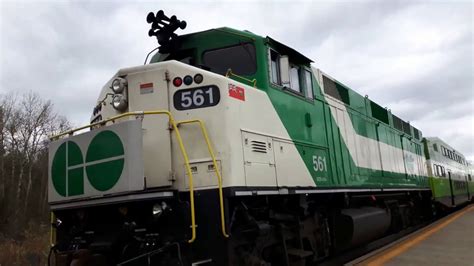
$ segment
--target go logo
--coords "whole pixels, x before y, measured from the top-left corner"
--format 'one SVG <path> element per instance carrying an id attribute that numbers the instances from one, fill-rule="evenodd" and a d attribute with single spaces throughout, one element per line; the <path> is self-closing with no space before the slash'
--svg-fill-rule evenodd
<path id="1" fill-rule="evenodd" d="M 62 196 L 72 196 L 84 194 L 84 169 L 90 184 L 98 191 L 106 191 L 112 188 L 118 181 L 123 171 L 125 159 L 124 156 L 124 147 L 118 135 L 111 131 L 102 131 L 95 136 L 89 145 L 84 163 L 83 155 L 79 146 L 74 141 L 67 141 L 60 145 L 54 156 L 51 167 L 51 176 L 53 185 L 58 194 Z"/>

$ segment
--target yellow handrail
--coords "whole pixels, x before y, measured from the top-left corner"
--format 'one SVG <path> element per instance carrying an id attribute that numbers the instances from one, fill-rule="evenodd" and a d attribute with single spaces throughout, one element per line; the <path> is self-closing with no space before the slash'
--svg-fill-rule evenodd
<path id="1" fill-rule="evenodd" d="M 56 230 L 54 226 L 53 225 L 55 222 L 55 216 L 53 212 L 51 210 L 50 215 L 50 245 L 52 248 L 55 244 L 56 240 Z"/>
<path id="2" fill-rule="evenodd" d="M 224 237 L 228 238 L 230 236 L 226 233 L 225 220 L 224 205 L 223 201 L 222 180 L 222 179 L 219 168 L 217 164 L 216 160 L 210 141 L 203 121 L 198 119 L 194 119 L 196 120 L 187 120 L 179 121 L 178 120 L 177 125 L 185 124 L 198 123 L 200 127 L 202 133 L 206 142 L 209 153 L 212 159 L 213 164 L 215 169 L 218 181 L 219 199 L 220 209 L 221 227 L 222 233 Z"/>
<path id="3" fill-rule="evenodd" d="M 183 158 L 185 162 L 186 170 L 189 177 L 189 190 L 190 194 L 191 216 L 191 220 L 192 234 L 191 239 L 188 240 L 188 244 L 194 242 L 196 238 L 195 210 L 194 203 L 194 192 L 192 170 L 191 172 L 188 156 L 184 147 L 181 136 L 179 132 L 178 128 L 172 115 L 169 111 L 165 110 L 156 110 L 154 111 L 141 111 L 129 112 L 115 116 L 99 122 L 94 123 L 81 127 L 67 131 L 51 137 L 49 138 L 53 140 L 60 137 L 66 135 L 71 135 L 75 132 L 83 129 L 90 128 L 97 125 L 103 124 L 110 121 L 114 121 L 121 118 L 129 116 L 134 116 L 155 115 L 164 114 L 168 116 L 169 122 L 176 133 L 176 135 Z"/>
<path id="4" fill-rule="evenodd" d="M 234 76 L 241 79 L 246 81 L 254 85 L 253 86 L 255 89 L 256 87 L 257 80 L 255 78 L 251 80 L 242 76 L 236 74 L 232 72 L 233 71 L 229 68 L 227 71 L 225 76 L 227 77 Z"/>

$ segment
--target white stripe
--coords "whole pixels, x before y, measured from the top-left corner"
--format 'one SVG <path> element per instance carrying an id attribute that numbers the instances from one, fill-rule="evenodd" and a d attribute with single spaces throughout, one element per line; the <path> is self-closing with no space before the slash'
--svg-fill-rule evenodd
<path id="1" fill-rule="evenodd" d="M 279 191 L 257 191 L 257 195 L 276 195 L 280 194 Z"/>
<path id="2" fill-rule="evenodd" d="M 401 188 L 399 189 L 395 188 L 392 188 L 388 189 L 383 189 L 383 191 L 411 191 L 428 190 L 432 190 L 429 188 Z"/>
<path id="3" fill-rule="evenodd" d="M 404 155 L 414 158 L 414 169 L 412 170 L 407 169 L 408 174 L 426 175 L 424 172 L 423 167 L 419 167 L 420 165 L 424 165 L 424 158 L 419 155 L 387 144 L 358 134 L 355 130 L 347 111 L 345 105 L 325 95 L 325 98 L 330 105 L 331 113 L 333 118 L 340 130 L 341 136 L 345 144 L 349 151 L 351 157 L 357 167 L 386 171 L 405 174 Z"/>
<path id="4" fill-rule="evenodd" d="M 297 194 L 304 194 L 323 193 L 332 193 L 353 192 L 375 192 L 396 191 L 421 191 L 430 190 L 430 188 L 391 188 L 389 189 L 329 189 L 309 190 L 295 190 L 296 195 Z"/>
<path id="5" fill-rule="evenodd" d="M 289 193 L 288 189 L 282 189 L 278 190 L 264 190 L 256 191 L 258 190 L 250 191 L 237 191 L 233 194 L 236 196 L 243 196 L 262 195 L 285 195 L 289 194 Z"/>
<path id="6" fill-rule="evenodd" d="M 379 189 L 320 189 L 318 190 L 295 190 L 295 193 L 298 194 L 302 194 L 321 193 L 331 193 L 350 192 L 380 192 L 383 190 Z"/>
<path id="7" fill-rule="evenodd" d="M 338 193 L 349 192 L 347 193 L 368 192 L 403 191 L 421 191 L 430 190 L 430 188 L 390 188 L 386 189 L 378 188 L 373 188 L 369 189 L 303 189 L 294 191 L 295 194 L 311 194 Z M 285 195 L 289 194 L 289 189 L 282 190 L 281 188 L 280 191 L 273 191 L 275 190 L 268 191 L 262 190 L 264 191 L 237 191 L 233 194 L 236 196 L 241 196 L 264 195 Z"/>
<path id="8" fill-rule="evenodd" d="M 235 194 L 235 196 L 251 196 L 252 194 L 252 192 L 250 191 L 236 191 Z"/>

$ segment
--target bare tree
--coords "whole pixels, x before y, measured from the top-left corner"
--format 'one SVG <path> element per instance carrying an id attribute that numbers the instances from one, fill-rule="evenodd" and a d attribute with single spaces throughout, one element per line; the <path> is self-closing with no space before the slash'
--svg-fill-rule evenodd
<path id="1" fill-rule="evenodd" d="M 0 209 L 0 217 L 14 217 L 15 221 L 6 221 L 20 226 L 29 219 L 32 213 L 38 213 L 47 212 L 47 205 L 46 201 L 47 193 L 47 151 L 48 137 L 57 132 L 69 128 L 69 124 L 66 118 L 57 114 L 54 110 L 51 102 L 43 99 L 37 94 L 31 92 L 19 96 L 15 94 L 0 95 L 2 125 L 0 125 L 2 146 L 0 150 L 1 159 L 0 164 L 1 177 L 0 184 L 0 193 L 3 193 Z"/>
<path id="2" fill-rule="evenodd" d="M 4 121 L 4 113 L 3 109 L 4 109 L 3 105 L 4 104 L 0 105 L 0 214 L 3 213 L 4 207 L 5 209 L 4 202 L 6 197 L 5 194 L 6 193 L 5 189 L 5 185 L 4 178 L 5 180 L 4 169 L 4 152 L 5 154 L 4 147 L 4 139 L 3 135 Z M 0 219 L 0 224 L 3 222 L 1 218 Z"/>
<path id="3" fill-rule="evenodd" d="M 14 179 L 16 175 L 16 168 L 17 142 L 15 137 L 18 127 L 16 123 L 14 123 L 16 115 L 15 107 L 16 103 L 17 95 L 13 94 L 9 94 L 1 97 L 2 115 L 2 174 L 3 176 L 1 181 L 4 189 L 4 196 L 2 211 L 3 223 L 8 223 L 7 219 L 11 216 L 10 215 L 12 196 L 11 189 L 14 185 Z"/>

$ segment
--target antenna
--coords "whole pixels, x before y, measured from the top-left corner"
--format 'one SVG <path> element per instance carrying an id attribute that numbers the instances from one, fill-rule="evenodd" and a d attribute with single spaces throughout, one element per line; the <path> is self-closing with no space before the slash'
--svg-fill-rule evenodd
<path id="1" fill-rule="evenodd" d="M 175 41 L 178 36 L 175 32 L 178 28 L 185 29 L 187 24 L 184 20 L 181 21 L 174 15 L 170 18 L 165 15 L 163 10 L 159 10 L 155 15 L 152 11 L 146 16 L 147 23 L 151 24 L 151 28 L 148 33 L 149 37 L 155 36 L 160 46 L 159 51 L 163 53 L 167 53 L 173 46 L 173 41 Z"/>

